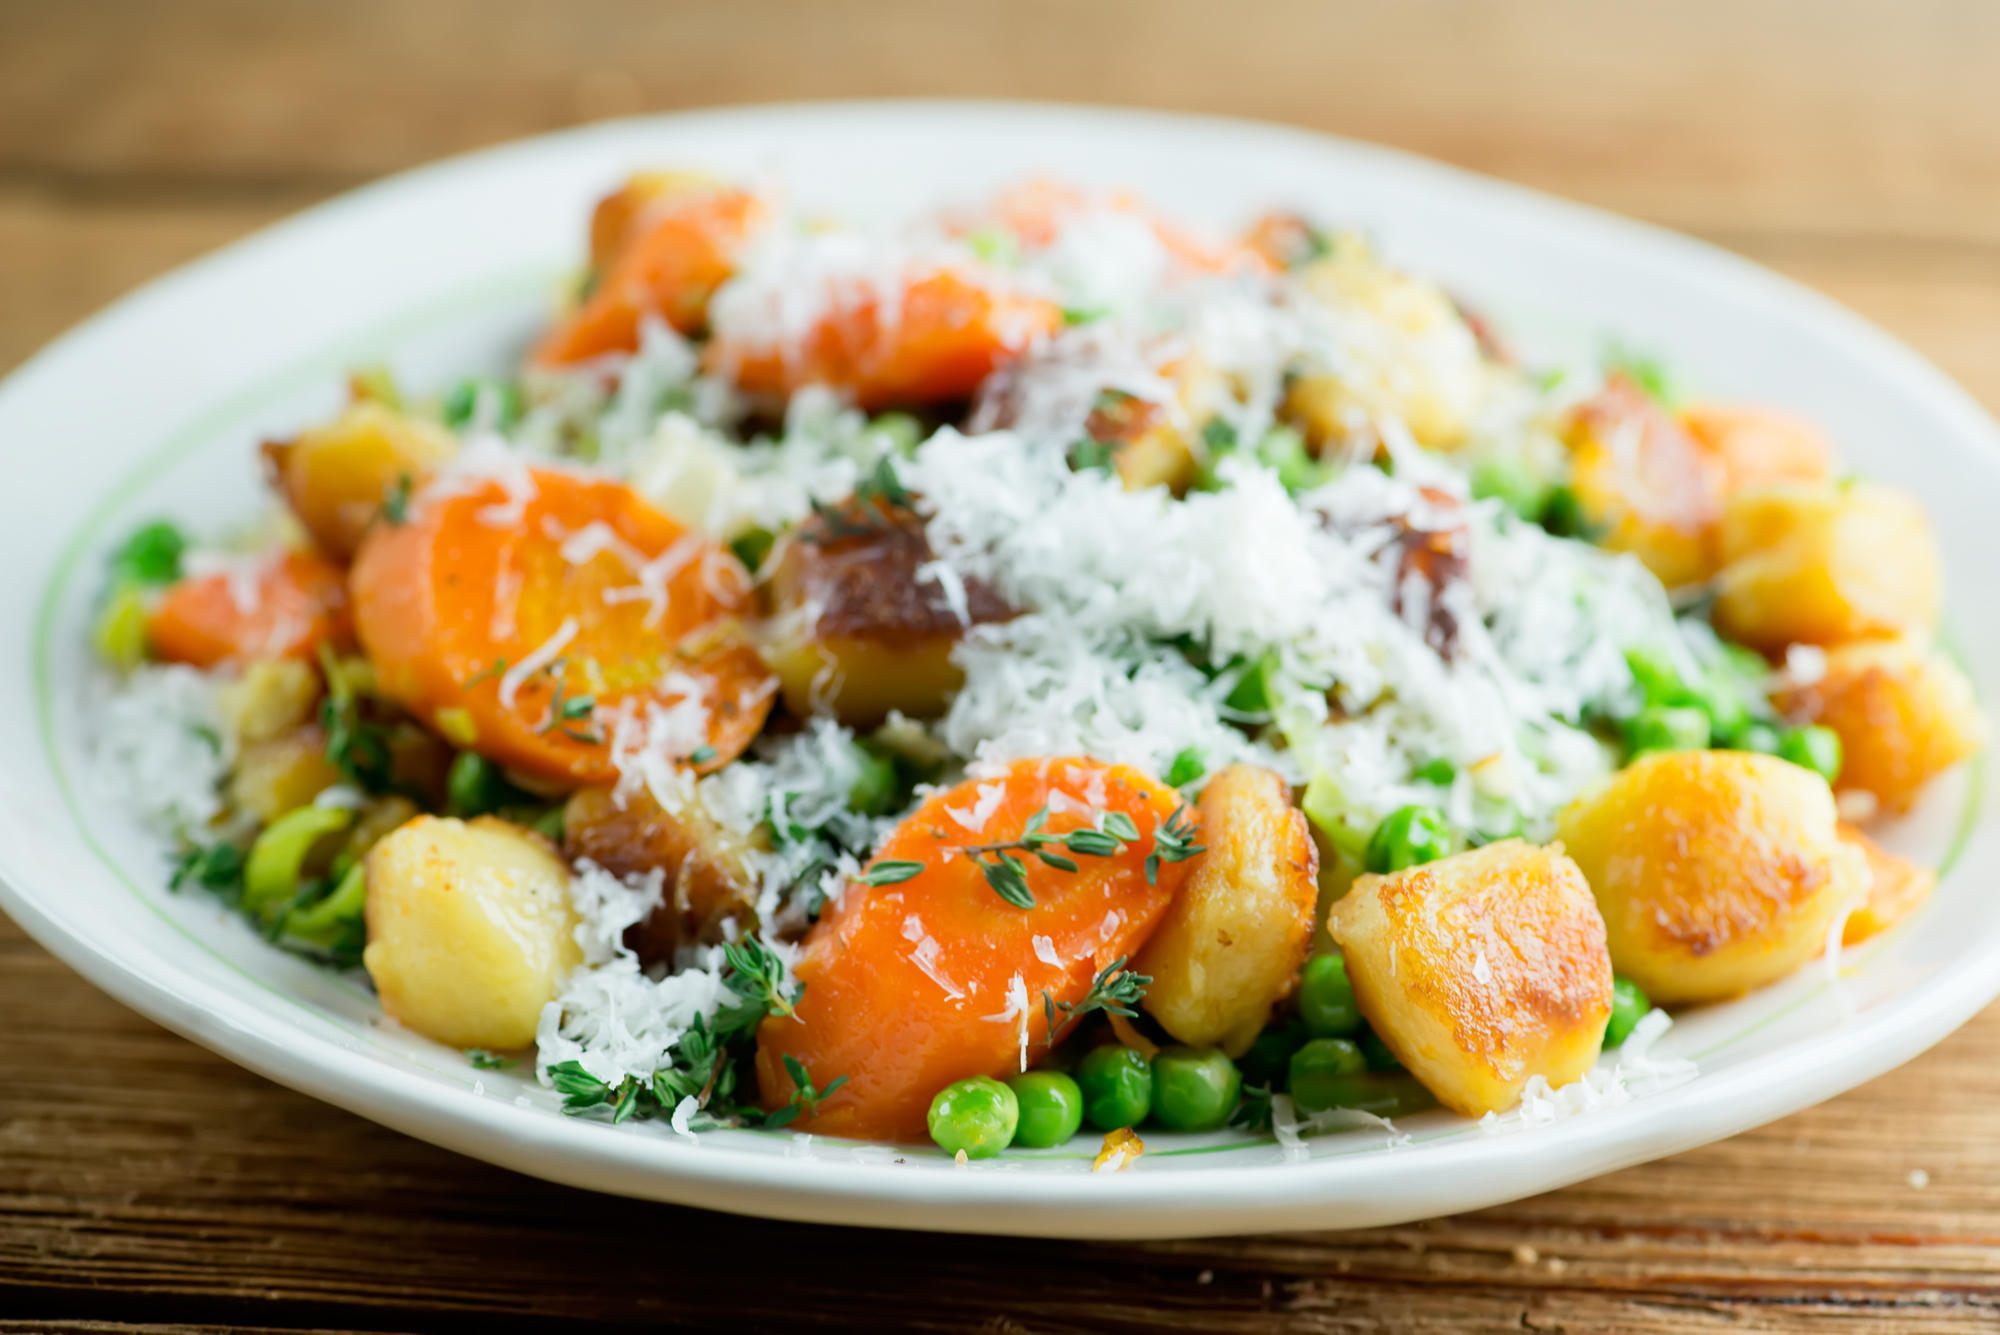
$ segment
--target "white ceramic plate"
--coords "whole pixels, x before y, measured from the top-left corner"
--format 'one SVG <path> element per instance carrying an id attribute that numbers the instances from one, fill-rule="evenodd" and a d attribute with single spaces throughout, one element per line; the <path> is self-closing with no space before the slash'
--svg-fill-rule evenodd
<path id="1" fill-rule="evenodd" d="M 135 522 L 164 513 L 199 528 L 244 518 L 258 502 L 252 446 L 332 411 L 348 366 L 383 359 L 420 388 L 511 359 L 546 315 L 562 277 L 578 260 L 590 203 L 632 167 L 669 164 L 781 178 L 802 202 L 863 219 L 978 196 L 1031 171 L 1141 191 L 1171 214 L 1226 227 L 1277 204 L 1368 228 L 1397 261 L 1436 275 L 1532 350 L 1577 351 L 1613 337 L 1661 356 L 1697 390 L 1795 408 L 1824 424 L 1855 468 L 1922 493 L 1946 546 L 1956 638 L 1989 699 L 2000 667 L 2000 609 L 1966 596 L 2000 560 L 2000 461 L 1994 424 L 1945 376 L 1860 319 L 1775 276 L 1703 245 L 1405 156 L 1258 124 L 1033 106 L 897 103 L 751 109 L 619 123 L 531 141 L 410 173 L 319 208 L 153 284 L 55 343 L 0 388 L 0 559 L 11 573 L 0 596 L 0 904 L 38 940 L 124 1003 L 268 1077 L 426 1140 L 532 1174 L 600 1190 L 768 1216 L 869 1225 L 1106 1238 L 1376 1225 L 1498 1203 L 1730 1135 L 1833 1095 L 1910 1059 L 2000 992 L 2000 844 L 1975 775 L 1956 775 L 1892 839 L 1904 852 L 1953 867 L 1932 905 L 1889 936 L 1848 955 L 1840 980 L 1815 967 L 1761 994 L 1683 1017 L 1664 1050 L 1699 1060 L 1698 1079 L 1623 1106 L 1493 1136 L 1440 1112 L 1409 1120 L 1410 1144 L 1359 1131 L 1313 1138 L 1305 1161 L 1286 1161 L 1269 1139 L 1158 1137 L 1133 1171 L 1086 1173 L 1092 1143 L 958 1169 L 933 1150 L 868 1148 L 781 1133 L 717 1132 L 692 1145 L 657 1124 L 620 1128 L 559 1116 L 553 1096 L 514 1073 L 474 1072 L 463 1057 L 383 1022 L 366 986 L 282 955 L 197 893 L 168 895 L 162 849 L 91 793 L 81 684 L 93 670 L 82 640 L 106 549 Z"/>

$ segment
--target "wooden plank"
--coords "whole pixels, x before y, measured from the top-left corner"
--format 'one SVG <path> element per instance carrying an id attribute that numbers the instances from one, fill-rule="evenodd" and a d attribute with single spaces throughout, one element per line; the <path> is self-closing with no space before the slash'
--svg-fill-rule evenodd
<path id="1" fill-rule="evenodd" d="M 1980 1329 L 2000 1316 L 2000 1112 L 2000 1007 L 1908 1067 L 1811 1111 L 1722 1144 L 1498 1209 L 1401 1228 L 1260 1238 L 1098 1245 L 887 1234 L 764 1223 L 595 1196 L 531 1180 L 429 1147 L 265 1082 L 156 1028 L 93 990 L 11 927 L 0 923 L 0 1012 L 10 1016 L 9 1080 L 0 1085 L 0 1311 L 41 1310 L 122 1320 L 141 1310 L 174 1320 L 371 1327 L 426 1312 L 477 1312 L 518 1319 L 631 1321 L 667 1315 L 702 1326 L 733 1317 L 755 1328 L 844 1314 L 855 1328 L 964 1329 L 999 1311 L 1029 1330 L 1250 1330 L 1290 1324 L 1302 1329 L 1486 1328 L 1552 1319 L 1581 1328 L 1787 1330 L 1832 1313 L 1898 1330 Z M 767 1282 L 773 1258 L 783 1258 L 785 1283 Z"/>
<path id="2" fill-rule="evenodd" d="M 1979 0 L 1691 0 L 1674 6 L 1607 6 L 1596 0 L 1426 0 L 1367 6 L 1272 0 L 1218 7 L 1198 0 L 871 0 L 865 9 L 806 0 L 634 3 L 623 0 L 358 0 L 332 7 L 295 0 L 96 0 L 87 6 L 0 2 L 0 173 L 122 188 L 356 181 L 441 155 L 608 114 L 776 99 L 895 95 L 1024 97 L 1199 110 L 1272 119 L 1394 144 L 1685 228 L 2000 240 L 2000 99 L 1991 95 L 2000 10 Z"/>

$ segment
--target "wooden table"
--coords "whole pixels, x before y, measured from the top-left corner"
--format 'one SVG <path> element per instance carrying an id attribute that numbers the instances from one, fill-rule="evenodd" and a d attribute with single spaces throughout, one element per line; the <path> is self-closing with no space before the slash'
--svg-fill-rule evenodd
<path id="1" fill-rule="evenodd" d="M 780 98 L 897 94 L 1004 95 L 1163 106 L 1265 117 L 1388 142 L 1694 232 L 1803 279 L 1889 326 L 2000 407 L 2000 8 L 1979 2 L 1696 0 L 1664 7 L 1574 2 L 1200 5 L 1191 0 L 678 4 L 441 0 L 0 3 L 0 369 L 143 279 L 353 183 L 458 150 L 606 114 Z M 603 1323 L 1020 1331 L 1499 1329 L 1788 1330 L 1836 1317 L 1842 1330 L 1944 1331 L 2000 1326 L 2000 1008 L 1900 1071 L 1813 1110 L 1719 1145 L 1487 1212 L 1380 1231 L 1158 1244 L 1044 1244 L 774 1225 L 586 1195 L 515 1176 L 417 1143 L 264 1082 L 122 1010 L 0 920 L 0 1329 L 428 1329 L 473 1312 L 494 1330 Z"/>

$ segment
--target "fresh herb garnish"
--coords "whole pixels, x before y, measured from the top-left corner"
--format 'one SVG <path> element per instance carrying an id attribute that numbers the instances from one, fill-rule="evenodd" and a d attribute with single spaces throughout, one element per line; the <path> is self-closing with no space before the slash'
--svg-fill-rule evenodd
<path id="1" fill-rule="evenodd" d="M 878 861 L 856 879 L 872 887 L 879 887 L 897 884 L 910 880 L 923 871 L 926 864 L 919 861 L 897 860 Z"/>
<path id="2" fill-rule="evenodd" d="M 1269 1131 L 1272 1127 L 1272 1090 L 1265 1086 L 1246 1086 L 1241 1089 L 1238 1105 L 1232 1112 L 1228 1121 L 1228 1126 L 1256 1132 Z"/>
<path id="3" fill-rule="evenodd" d="M 169 889 L 176 892 L 186 885 L 195 884 L 227 897 L 241 894 L 245 861 L 244 853 L 236 844 L 226 843 L 192 847 L 181 855 L 170 878 Z"/>
<path id="4" fill-rule="evenodd" d="M 1019 839 L 957 847 L 980 865 L 988 885 L 1005 901 L 1024 910 L 1036 906 L 1026 879 L 1026 866 L 1014 853 L 1027 853 L 1057 870 L 1074 873 L 1080 869 L 1071 858 L 1047 851 L 1052 844 L 1080 856 L 1109 857 L 1123 852 L 1126 844 L 1140 838 L 1136 824 L 1123 812 L 1106 813 L 1103 830 L 1086 826 L 1059 835 L 1044 832 L 1049 810 L 1045 805 L 1029 818 Z"/>
<path id="5" fill-rule="evenodd" d="M 496 657 L 492 664 L 477 671 L 471 676 L 461 683 L 460 690 L 468 690 L 485 680 L 501 678 L 506 672 L 508 661 L 505 656 Z"/>
<path id="6" fill-rule="evenodd" d="M 890 530 L 896 511 L 907 511 L 913 508 L 915 497 L 901 485 L 889 454 L 879 456 L 869 474 L 858 482 L 850 500 L 836 507 L 814 499 L 812 509 L 824 529 L 820 532 L 800 534 L 807 541 L 822 545 L 847 538 L 877 535 Z"/>
<path id="7" fill-rule="evenodd" d="M 1046 988 L 1042 993 L 1047 1029 L 1045 1044 L 1052 1048 L 1077 1020 L 1096 1010 L 1129 1018 L 1136 1015 L 1136 1006 L 1153 980 L 1150 976 L 1124 972 L 1128 957 L 1121 956 L 1098 973 L 1086 995 L 1077 1002 L 1057 1002 Z M 1064 1017 L 1058 1023 L 1058 1012 Z"/>
<path id="8" fill-rule="evenodd" d="M 834 1078 L 824 1089 L 815 1089 L 806 1067 L 788 1052 L 783 1055 L 783 1062 L 794 1086 L 790 1101 L 786 1106 L 765 1117 L 764 1126 L 775 1129 L 795 1121 L 801 1114 L 816 1115 L 821 1102 L 830 1097 L 848 1081 L 845 1075 Z"/>
<path id="9" fill-rule="evenodd" d="M 1160 864 L 1182 862 L 1205 851 L 1204 846 L 1191 843 L 1197 832 L 1187 806 L 1182 804 L 1166 821 L 1156 828 L 1154 835 L 1154 848 L 1145 861 L 1145 875 L 1148 885 L 1155 885 Z"/>
<path id="10" fill-rule="evenodd" d="M 690 764 L 697 766 L 709 763 L 715 759 L 719 753 L 713 745 L 704 744 L 693 751 L 688 758 Z"/>
<path id="11" fill-rule="evenodd" d="M 370 794 L 378 795 L 396 790 L 386 727 L 365 719 L 357 693 L 329 647 L 321 643 L 318 652 L 328 692 L 321 706 L 321 723 L 327 735 L 325 757 L 350 782 Z"/>
<path id="12" fill-rule="evenodd" d="M 388 490 L 384 500 L 382 514 L 385 521 L 392 526 L 400 526 L 407 522 L 409 506 L 413 488 L 413 480 L 410 473 L 401 473 Z"/>
<path id="13" fill-rule="evenodd" d="M 514 1058 L 498 1054 L 482 1048 L 466 1049 L 466 1055 L 470 1063 L 475 1069 L 486 1070 L 501 1070 L 513 1067 L 516 1063 Z"/>

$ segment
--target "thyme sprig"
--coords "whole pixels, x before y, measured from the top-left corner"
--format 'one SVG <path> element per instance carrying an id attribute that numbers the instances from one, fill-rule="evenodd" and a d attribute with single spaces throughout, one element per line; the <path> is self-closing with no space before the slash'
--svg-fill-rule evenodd
<path id="1" fill-rule="evenodd" d="M 783 1056 L 784 1065 L 794 1085 L 790 1100 L 786 1106 L 771 1113 L 764 1119 L 764 1127 L 775 1129 L 787 1125 L 802 1115 L 817 1115 L 820 1104 L 831 1096 L 848 1081 L 848 1077 L 844 1075 L 835 1078 L 822 1089 L 815 1088 L 807 1069 L 797 1058 L 786 1052 Z"/>
<path id="2" fill-rule="evenodd" d="M 887 531 L 895 511 L 912 509 L 915 497 L 901 484 L 888 453 L 878 458 L 870 473 L 858 482 L 849 501 L 837 506 L 814 500 L 810 504 L 824 531 L 806 535 L 806 540 L 823 545 L 851 537 L 873 536 Z"/>
<path id="3" fill-rule="evenodd" d="M 1023 909 L 1033 908 L 1036 902 L 1026 880 L 1026 864 L 1014 854 L 1025 853 L 1058 870 L 1076 874 L 1080 866 L 1070 858 L 1047 850 L 1053 844 L 1079 856 L 1108 857 L 1122 853 L 1127 845 L 1140 837 L 1136 823 L 1123 812 L 1106 813 L 1102 830 L 1086 826 L 1060 834 L 1047 833 L 1045 827 L 1049 812 L 1046 804 L 1030 817 L 1018 839 L 985 844 L 956 846 L 980 865 L 987 883 L 1004 901 Z"/>
<path id="4" fill-rule="evenodd" d="M 1125 971 L 1128 957 L 1121 956 L 1098 973 L 1085 997 L 1076 1002 L 1058 1002 L 1046 988 L 1042 992 L 1046 1023 L 1045 1045 L 1052 1049 L 1077 1020 L 1096 1010 L 1129 1018 L 1136 1015 L 1136 1007 L 1153 978 Z M 1063 1017 L 1058 1023 L 1058 1012 Z"/>
<path id="5" fill-rule="evenodd" d="M 1145 877 L 1149 885 L 1156 885 L 1160 863 L 1179 863 L 1206 851 L 1204 846 L 1192 843 L 1197 831 L 1188 807 L 1184 804 L 1177 808 L 1167 820 L 1155 829 L 1154 846 L 1145 863 Z"/>

